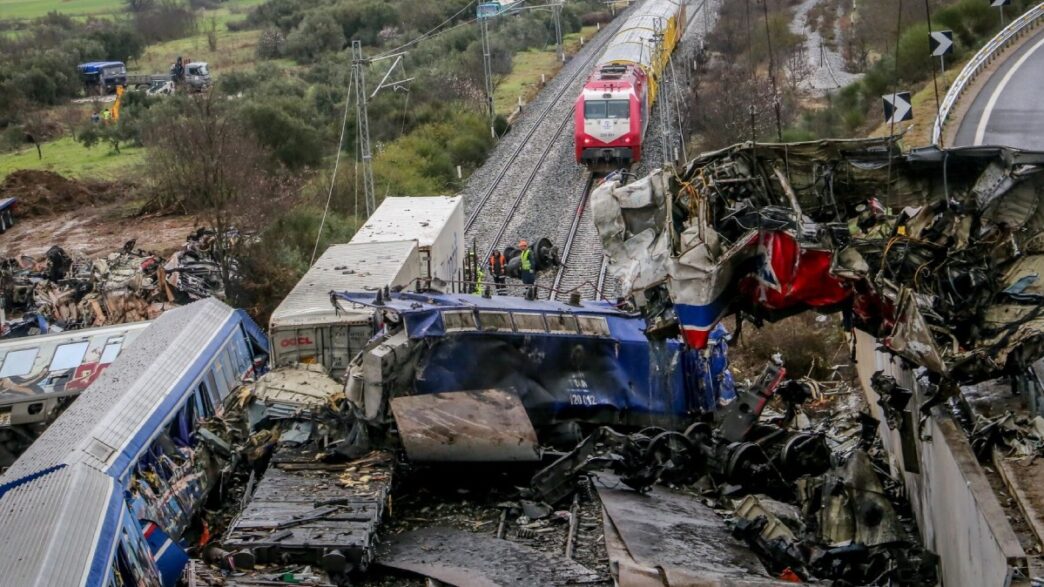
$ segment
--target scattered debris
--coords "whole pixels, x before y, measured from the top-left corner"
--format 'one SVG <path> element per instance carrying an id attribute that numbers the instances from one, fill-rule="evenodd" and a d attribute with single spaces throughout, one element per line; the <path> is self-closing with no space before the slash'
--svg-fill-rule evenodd
<path id="1" fill-rule="evenodd" d="M 204 228 L 190 234 L 183 248 L 166 261 L 154 253 L 135 248 L 135 241 L 128 241 L 121 250 L 93 260 L 77 254 L 71 255 L 59 246 L 51 247 L 42 258 L 21 257 L 0 260 L 0 290 L 4 312 L 15 317 L 3 322 L 1 336 L 24 336 L 49 332 L 150 320 L 172 307 L 205 297 L 224 295 L 221 268 L 210 254 L 216 234 Z"/>

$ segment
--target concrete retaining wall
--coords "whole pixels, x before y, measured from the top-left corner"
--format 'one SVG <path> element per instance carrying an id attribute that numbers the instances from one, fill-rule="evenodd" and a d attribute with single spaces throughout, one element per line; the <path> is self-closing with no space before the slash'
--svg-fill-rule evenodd
<path id="1" fill-rule="evenodd" d="M 963 432 L 944 406 L 936 406 L 922 427 L 918 424 L 919 410 L 924 398 L 910 371 L 891 359 L 890 355 L 876 351 L 877 342 L 868 335 L 858 332 L 856 353 L 859 377 L 872 414 L 881 421 L 880 434 L 891 461 L 893 475 L 902 479 L 916 516 L 925 546 L 941 556 L 941 580 L 946 587 L 973 587 L 1010 585 L 1014 576 L 1026 576 L 1028 566 L 1025 554 Z M 876 394 L 869 386 L 870 375 L 879 370 L 884 371 L 915 392 L 900 430 L 892 430 L 887 425 Z"/>

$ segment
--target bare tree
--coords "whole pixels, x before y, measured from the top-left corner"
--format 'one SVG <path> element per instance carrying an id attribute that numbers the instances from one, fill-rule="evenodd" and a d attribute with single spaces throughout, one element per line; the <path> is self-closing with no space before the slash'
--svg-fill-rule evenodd
<path id="1" fill-rule="evenodd" d="M 151 127 L 144 140 L 149 147 L 146 162 L 149 179 L 154 196 L 153 206 L 162 209 L 178 209 L 200 216 L 217 234 L 215 249 L 226 283 L 231 282 L 237 249 L 241 242 L 236 233 L 253 233 L 262 228 L 291 193 L 290 182 L 282 170 L 235 114 L 228 103 L 212 92 L 204 95 L 183 97 L 176 103 L 181 112 L 166 117 Z"/>

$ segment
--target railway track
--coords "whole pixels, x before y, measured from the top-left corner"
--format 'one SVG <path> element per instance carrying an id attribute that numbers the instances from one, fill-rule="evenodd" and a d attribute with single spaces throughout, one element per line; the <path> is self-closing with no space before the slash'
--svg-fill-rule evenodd
<path id="1" fill-rule="evenodd" d="M 561 301 L 567 301 L 572 293 L 579 293 L 582 299 L 609 299 L 606 291 L 608 264 L 608 258 L 604 255 L 599 237 L 592 218 L 587 213 L 590 195 L 596 184 L 597 177 L 592 172 L 588 176 L 574 213 L 570 227 L 560 251 L 561 263 L 550 286 L 549 298 Z"/>
<path id="2" fill-rule="evenodd" d="M 547 96 L 541 97 L 536 116 L 529 121 L 513 145 L 498 161 L 499 167 L 470 198 L 465 190 L 468 212 L 465 229 L 468 240 L 482 253 L 479 259 L 487 259 L 494 250 L 508 244 L 504 239 L 550 237 L 555 242 L 568 229 L 560 225 L 563 220 L 562 208 L 576 204 L 576 200 L 563 201 L 563 194 L 580 194 L 583 190 L 574 187 L 586 180 L 586 174 L 573 162 L 571 133 L 566 132 L 572 120 L 574 99 L 605 45 L 624 20 L 618 18 L 590 41 L 580 55 L 567 65 L 570 69 Z"/>

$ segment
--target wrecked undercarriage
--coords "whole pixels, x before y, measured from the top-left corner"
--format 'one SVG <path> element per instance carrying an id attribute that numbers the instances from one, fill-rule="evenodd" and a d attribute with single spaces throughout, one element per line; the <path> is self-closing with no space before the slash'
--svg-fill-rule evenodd
<path id="1" fill-rule="evenodd" d="M 1020 372 L 1043 355 L 1040 272 L 1044 267 L 1041 155 L 994 147 L 951 149 L 924 148 L 900 155 L 888 139 L 770 145 L 744 144 L 701 156 L 673 174 L 665 169 L 628 185 L 609 181 L 592 194 L 592 210 L 614 274 L 654 322 L 680 327 L 689 345 L 703 347 L 707 333 L 723 316 L 733 313 L 751 321 L 774 320 L 809 309 L 844 312 L 846 323 L 881 339 L 886 349 L 933 373 L 937 379 L 968 383 Z"/>

